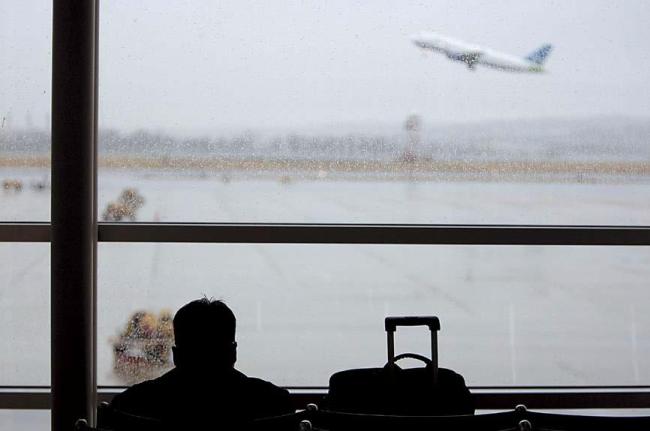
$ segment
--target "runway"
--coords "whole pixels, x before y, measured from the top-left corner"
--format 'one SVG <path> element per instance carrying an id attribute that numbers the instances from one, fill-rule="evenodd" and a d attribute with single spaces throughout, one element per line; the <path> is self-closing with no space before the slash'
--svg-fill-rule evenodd
<path id="1" fill-rule="evenodd" d="M 203 244 L 110 244 L 99 246 L 98 378 L 101 385 L 124 384 L 114 373 L 111 338 L 117 336 L 134 310 L 172 310 L 203 294 L 226 300 L 238 317 L 239 368 L 246 372 L 286 386 L 325 386 L 331 373 L 346 368 L 383 365 L 385 357 L 384 315 L 433 314 L 441 317 L 440 363 L 463 374 L 471 386 L 637 385 L 650 384 L 650 319 L 649 310 L 650 249 L 641 247 L 410 246 Z M 650 225 L 650 204 L 645 183 L 598 183 L 435 181 L 360 181 L 352 179 L 233 179 L 225 182 L 220 175 L 170 175 L 147 171 L 104 171 L 100 176 L 100 210 L 126 187 L 136 187 L 146 200 L 138 215 L 138 221 L 197 222 L 560 224 Z M 1 244 L 0 337 L 13 347 L 1 358 L 0 383 L 4 385 L 49 385 L 49 246 L 45 244 L 6 244 Z M 17 220 L 27 214 L 34 220 L 49 219 L 49 193 L 27 189 L 20 193 L 1 193 L 0 220 Z M 410 330 L 398 333 L 398 349 L 428 352 L 426 334 Z M 43 175 L 37 168 L 23 175 L 26 183 Z"/>

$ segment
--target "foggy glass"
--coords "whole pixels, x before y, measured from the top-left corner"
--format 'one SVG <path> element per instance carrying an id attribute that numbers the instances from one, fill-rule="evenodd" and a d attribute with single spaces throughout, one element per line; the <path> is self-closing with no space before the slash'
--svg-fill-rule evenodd
<path id="1" fill-rule="evenodd" d="M 448 223 L 603 224 L 648 225 L 650 210 L 645 196 L 650 175 L 650 106 L 650 56 L 642 41 L 649 37 L 650 4 L 642 1 L 582 1 L 566 3 L 550 1 L 513 1 L 421 2 L 279 1 L 260 4 L 248 1 L 203 2 L 114 1 L 102 3 L 100 93 L 100 213 L 108 214 L 103 220 L 124 221 Z M 430 30 L 522 58 L 547 43 L 554 45 L 541 74 L 513 73 L 452 61 L 443 54 L 419 49 L 409 37 Z M 143 205 L 127 217 L 112 217 L 109 207 L 124 189 L 136 189 L 144 198 Z"/>
<path id="2" fill-rule="evenodd" d="M 238 370 L 286 386 L 327 386 L 330 374 L 343 369 L 383 366 L 386 356 L 386 338 L 382 320 L 389 315 L 437 315 L 442 323 L 439 338 L 440 365 L 459 371 L 471 386 L 647 385 L 650 381 L 650 327 L 647 282 L 650 272 L 650 249 L 639 247 L 570 247 L 470 246 L 165 244 L 101 244 L 98 295 L 98 378 L 101 385 L 125 385 L 144 378 L 164 372 L 167 368 L 161 317 L 204 295 L 225 301 L 237 316 Z M 396 350 L 429 354 L 429 338 L 424 328 L 400 330 L 396 337 Z M 135 342 L 124 335 L 135 317 L 150 335 Z M 141 340 L 148 340 L 163 352 L 163 356 L 143 353 Z M 114 350 L 117 340 L 134 349 L 130 352 Z"/>
<path id="3" fill-rule="evenodd" d="M 37 431 L 44 431 L 51 430 L 51 414 L 50 410 L 20 410 L 0 409 L 0 429 L 27 429 Z"/>
<path id="4" fill-rule="evenodd" d="M 646 48 L 650 4 L 643 1 L 509 2 L 372 2 L 170 2 L 101 2 L 100 48 L 99 217 L 104 221 L 435 223 L 650 225 L 649 176 L 650 56 Z M 442 363 L 467 375 L 469 384 L 648 384 L 644 283 L 648 258 L 645 248 L 262 246 L 106 245 L 100 246 L 100 383 L 129 384 L 169 368 L 169 336 L 160 336 L 164 313 L 205 292 L 230 301 L 245 323 L 241 328 L 242 369 L 288 385 L 324 383 L 333 369 L 375 365 L 384 357 L 381 321 L 385 313 L 439 312 L 443 322 Z M 49 166 L 50 139 L 51 3 L 40 1 L 0 2 L 0 221 L 50 219 Z M 46 244 L 0 244 L 4 285 L 0 297 L 2 337 L 18 350 L 0 359 L 0 385 L 49 384 L 49 255 Z M 419 51 L 408 36 L 428 29 L 520 57 L 549 42 L 554 46 L 543 74 L 514 74 L 452 62 L 442 54 Z M 334 351 L 331 363 L 311 365 L 318 336 L 359 349 Z M 153 334 L 128 328 L 137 312 L 154 318 Z M 126 365 L 120 378 L 118 353 L 141 362 L 140 372 Z M 271 357 L 270 363 L 256 364 L 251 357 Z M 475 355 L 486 361 L 466 362 Z"/>
<path id="5" fill-rule="evenodd" d="M 50 244 L 0 243 L 0 317 L 0 338 L 6 347 L 0 357 L 0 386 L 45 386 L 50 385 Z"/>
<path id="6" fill-rule="evenodd" d="M 50 159 L 51 51 L 52 9 L 51 2 L 44 0 L 32 0 L 16 2 L 0 0 L 0 221 L 46 221 L 50 219 Z"/>

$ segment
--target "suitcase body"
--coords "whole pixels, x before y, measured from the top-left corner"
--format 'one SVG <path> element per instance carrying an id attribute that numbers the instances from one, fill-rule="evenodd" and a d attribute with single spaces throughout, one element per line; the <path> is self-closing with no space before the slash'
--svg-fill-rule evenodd
<path id="1" fill-rule="evenodd" d="M 388 361 L 383 368 L 354 369 L 338 372 L 331 376 L 326 405 L 328 409 L 352 413 L 382 414 L 419 416 L 438 415 L 458 415 L 474 413 L 474 402 L 462 376 L 449 369 L 438 368 L 437 357 L 437 332 L 440 327 L 437 317 L 387 317 L 385 324 L 387 333 Z M 394 333 L 398 326 L 421 326 L 428 326 L 431 334 L 431 359 L 415 354 L 394 355 Z M 425 362 L 424 367 L 403 369 L 395 363 L 402 358 L 414 358 Z"/>

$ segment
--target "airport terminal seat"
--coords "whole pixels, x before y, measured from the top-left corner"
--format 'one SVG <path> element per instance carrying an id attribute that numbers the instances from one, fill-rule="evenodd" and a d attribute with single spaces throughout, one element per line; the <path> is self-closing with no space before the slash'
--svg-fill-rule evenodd
<path id="1" fill-rule="evenodd" d="M 454 430 L 515 431 L 521 431 L 520 422 L 524 419 L 526 412 L 525 408 L 518 408 L 514 410 L 505 412 L 477 415 L 429 416 L 409 416 L 347 413 L 323 410 L 312 412 L 310 418 L 315 430 L 330 431 L 344 431 L 361 430 L 384 431 L 418 430 L 422 429 L 440 431 Z"/>
<path id="2" fill-rule="evenodd" d="M 91 427 L 88 423 L 86 419 L 78 419 L 75 424 L 75 428 L 74 426 L 75 431 L 97 431 L 97 428 Z"/>
<path id="3" fill-rule="evenodd" d="M 531 431 L 633 431 L 650 430 L 650 417 L 646 416 L 628 417 L 580 415 L 576 415 L 549 413 L 545 413 L 530 411 L 526 413 L 526 420 L 529 422 Z"/>
<path id="4" fill-rule="evenodd" d="M 242 425 L 239 429 L 246 431 L 342 431 L 362 430 L 383 431 L 413 430 L 422 429 L 437 431 L 457 430 L 498 431 L 633 431 L 650 430 L 650 416 L 623 417 L 561 414 L 529 411 L 521 405 L 510 411 L 486 414 L 447 416 L 406 416 L 348 413 L 324 410 L 320 410 L 314 405 L 309 405 L 306 410 L 297 413 L 261 419 Z M 171 428 L 154 419 L 140 417 L 113 410 L 104 402 L 98 410 L 98 428 L 89 427 L 86 420 L 80 418 L 75 425 L 75 431 L 100 431 L 104 430 L 127 431 L 165 431 Z"/>
<path id="5" fill-rule="evenodd" d="M 312 431 L 312 424 L 310 420 L 311 412 L 307 410 L 300 412 L 278 416 L 259 419 L 255 420 L 243 427 L 245 431 Z"/>
<path id="6" fill-rule="evenodd" d="M 112 408 L 109 404 L 104 402 L 99 405 L 98 410 L 98 424 L 97 428 L 91 427 L 85 419 L 79 419 L 75 425 L 75 431 L 168 431 L 179 429 L 179 422 L 173 425 L 167 424 L 157 419 L 139 416 L 123 412 Z M 235 429 L 245 431 L 308 431 L 312 429 L 311 424 L 308 419 L 310 412 L 305 410 L 301 412 L 273 417 L 258 419 L 251 422 L 242 424 Z M 188 427 L 192 422 L 190 417 L 187 421 Z M 180 425 L 184 422 L 180 420 Z"/>
<path id="7" fill-rule="evenodd" d="M 97 414 L 97 430 L 126 431 L 160 431 L 168 429 L 163 422 L 157 419 L 153 418 L 139 416 L 117 410 L 113 408 L 106 402 L 102 402 L 98 407 Z M 93 430 L 93 428 L 86 428 L 86 430 L 82 428 L 77 431 Z M 89 426 L 82 423 L 81 426 Z"/>

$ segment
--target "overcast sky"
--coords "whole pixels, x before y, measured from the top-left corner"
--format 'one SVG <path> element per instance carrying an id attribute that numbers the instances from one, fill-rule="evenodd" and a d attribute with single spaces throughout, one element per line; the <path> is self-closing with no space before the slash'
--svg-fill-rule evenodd
<path id="1" fill-rule="evenodd" d="M 101 126 L 127 131 L 142 128 L 194 134 L 236 129 L 304 130 L 337 125 L 401 124 L 406 115 L 417 111 L 426 122 L 465 122 L 499 118 L 523 118 L 608 115 L 650 116 L 650 1 L 641 0 L 524 1 L 520 0 L 368 1 L 337 0 L 269 1 L 225 0 L 216 1 L 102 0 L 100 68 Z M 15 128 L 30 122 L 43 128 L 50 106 L 51 0 L 0 0 L 0 121 Z M 408 39 L 409 34 L 431 29 L 498 50 L 524 56 L 548 41 L 556 48 L 546 63 L 549 73 L 542 75 L 517 75 L 481 68 L 473 72 L 439 54 L 422 54 Z"/>

